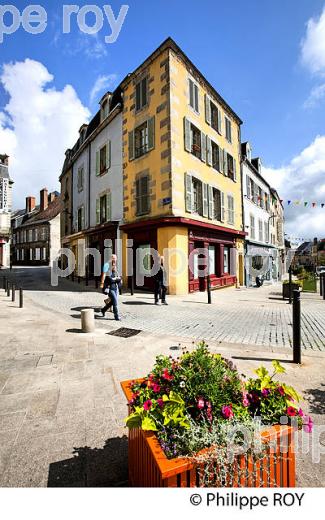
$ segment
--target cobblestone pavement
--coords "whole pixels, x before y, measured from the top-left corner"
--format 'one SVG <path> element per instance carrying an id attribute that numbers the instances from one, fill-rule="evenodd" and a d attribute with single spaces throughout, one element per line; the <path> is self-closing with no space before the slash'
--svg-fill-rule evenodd
<path id="1" fill-rule="evenodd" d="M 122 380 L 136 378 L 148 373 L 157 354 L 171 354 L 179 342 L 192 349 L 191 340 L 163 333 L 159 335 L 142 332 L 133 337 L 123 338 L 106 334 L 121 325 L 109 320 L 92 334 L 79 334 L 79 323 L 68 313 L 56 312 L 35 302 L 36 293 L 26 291 L 24 308 L 20 309 L 0 289 L 0 316 L 1 338 L 0 361 L 0 487 L 58 487 L 118 486 L 127 484 L 127 441 L 124 420 L 126 413 L 126 403 L 119 384 Z M 304 353 L 302 366 L 293 365 L 290 361 L 292 354 L 288 348 L 220 343 L 210 341 L 210 348 L 230 358 L 237 364 L 239 371 L 249 375 L 262 362 L 269 369 L 273 357 L 282 361 L 288 372 L 280 378 L 297 388 L 305 400 L 303 406 L 312 416 L 316 424 L 323 425 L 325 412 L 325 392 L 324 381 L 325 353 L 308 350 Z M 325 486 L 325 463 L 323 455 L 319 463 L 314 463 L 310 453 L 297 455 L 297 486 Z M 50 308 L 52 294 L 43 292 Z M 81 298 L 103 298 L 95 294 L 85 294 Z M 167 312 L 176 311 L 177 305 L 172 304 Z M 165 312 L 164 308 L 153 308 L 154 312 Z M 202 303 L 195 306 L 205 310 Z M 145 310 L 153 307 L 139 305 Z"/>
<path id="2" fill-rule="evenodd" d="M 281 347 L 292 347 L 292 307 L 281 298 L 281 284 L 259 288 L 237 290 L 232 288 L 212 292 L 212 306 L 206 303 L 207 298 L 205 293 L 190 295 L 181 297 L 171 296 L 168 299 L 169 306 L 156 307 L 153 303 L 153 295 L 145 293 L 136 293 L 133 297 L 126 293 L 120 297 L 120 311 L 123 326 L 134 328 L 156 334 L 168 334 L 194 339 L 202 339 L 232 343 L 253 344 L 262 346 Z M 103 297 L 99 290 L 67 280 L 61 280 L 58 288 L 51 287 L 49 281 L 49 270 L 45 268 L 27 268 L 23 269 L 13 269 L 11 276 L 18 279 L 28 291 L 29 297 L 42 306 L 79 318 L 79 309 L 86 307 L 93 307 L 99 310 L 103 303 Z M 316 294 L 302 294 L 302 343 L 304 348 L 319 351 L 325 351 L 325 302 Z M 98 327 L 107 327 L 107 320 L 112 321 L 112 314 L 102 320 L 98 314 Z"/>

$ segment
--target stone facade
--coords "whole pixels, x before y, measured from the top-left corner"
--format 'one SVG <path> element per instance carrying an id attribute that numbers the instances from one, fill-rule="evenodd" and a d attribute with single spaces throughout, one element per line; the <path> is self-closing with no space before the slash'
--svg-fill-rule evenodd
<path id="1" fill-rule="evenodd" d="M 10 178 L 8 169 L 9 165 L 9 159 L 7 155 L 0 155 L 0 267 L 8 267 L 10 264 L 10 245 L 11 241 L 10 228 L 10 222 L 12 207 L 12 190 L 13 182 Z"/>

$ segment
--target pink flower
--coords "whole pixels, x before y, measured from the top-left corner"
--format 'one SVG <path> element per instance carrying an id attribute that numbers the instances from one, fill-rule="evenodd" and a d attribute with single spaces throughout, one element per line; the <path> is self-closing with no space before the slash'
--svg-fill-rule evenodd
<path id="1" fill-rule="evenodd" d="M 303 417 L 304 415 L 304 413 L 302 409 L 300 408 L 299 407 L 298 413 L 300 417 Z"/>
<path id="2" fill-rule="evenodd" d="M 222 414 L 225 419 L 233 418 L 234 414 L 232 410 L 232 406 L 231 404 L 229 405 L 224 405 L 222 408 Z"/>
<path id="3" fill-rule="evenodd" d="M 158 399 L 157 400 L 157 404 L 160 405 L 158 406 L 162 408 L 164 404 L 163 400 L 164 399 L 160 398 Z"/>
<path id="4" fill-rule="evenodd" d="M 261 392 L 263 397 L 267 397 L 270 393 L 270 390 L 268 388 L 264 388 Z"/>
<path id="5" fill-rule="evenodd" d="M 279 385 L 278 390 L 280 394 L 280 395 L 284 396 L 285 394 L 285 392 L 282 386 L 280 386 Z"/>
<path id="6" fill-rule="evenodd" d="M 242 403 L 244 407 L 248 407 L 250 404 L 250 403 L 247 397 L 244 397 L 242 401 Z"/>
<path id="7" fill-rule="evenodd" d="M 149 411 L 152 406 L 152 402 L 149 398 L 149 400 L 145 401 L 143 405 L 144 410 Z"/>
<path id="8" fill-rule="evenodd" d="M 286 412 L 288 416 L 292 416 L 291 417 L 296 415 L 296 411 L 297 412 L 295 408 L 291 406 L 288 407 Z"/>
<path id="9" fill-rule="evenodd" d="M 311 417 L 309 416 L 305 416 L 304 421 L 303 428 L 306 433 L 311 433 L 311 432 L 313 428 L 313 421 Z"/>
<path id="10" fill-rule="evenodd" d="M 197 402 L 197 408 L 199 409 L 203 409 L 205 405 L 205 402 L 203 398 L 199 398 Z"/>
<path id="11" fill-rule="evenodd" d="M 154 383 L 152 388 L 153 392 L 158 393 L 160 392 L 161 387 L 156 383 Z"/>

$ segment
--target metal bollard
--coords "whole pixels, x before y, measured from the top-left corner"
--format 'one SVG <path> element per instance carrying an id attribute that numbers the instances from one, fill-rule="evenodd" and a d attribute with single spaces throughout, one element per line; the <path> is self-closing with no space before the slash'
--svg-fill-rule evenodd
<path id="1" fill-rule="evenodd" d="M 297 364 L 301 364 L 301 307 L 300 290 L 293 290 L 293 305 L 292 309 L 293 313 L 292 315 L 293 333 L 293 362 Z"/>
<path id="2" fill-rule="evenodd" d="M 23 289 L 21 288 L 19 288 L 19 308 L 23 308 Z"/>
<path id="3" fill-rule="evenodd" d="M 208 300 L 208 304 L 211 304 L 211 286 L 210 277 L 211 276 L 207 275 L 207 288 Z"/>
<path id="4" fill-rule="evenodd" d="M 3 277 L 3 289 L 6 290 L 6 284 L 7 278 L 5 277 Z"/>
<path id="5" fill-rule="evenodd" d="M 133 276 L 129 277 L 131 278 L 130 281 L 130 291 L 132 297 L 134 294 L 134 278 Z"/>
<path id="6" fill-rule="evenodd" d="M 15 302 L 15 291 L 16 287 L 15 289 L 15 284 L 12 284 L 12 302 Z"/>
<path id="7" fill-rule="evenodd" d="M 11 282 L 7 281 L 7 297 L 10 297 L 10 283 Z"/>
<path id="8" fill-rule="evenodd" d="M 292 269 L 290 265 L 288 272 L 289 272 L 289 304 L 292 304 Z"/>
<path id="9" fill-rule="evenodd" d="M 322 280 L 322 295 L 324 301 L 325 299 L 325 276 L 323 273 Z"/>
<path id="10" fill-rule="evenodd" d="M 321 272 L 320 276 L 319 281 L 320 279 L 320 296 L 323 296 L 323 275 Z"/>

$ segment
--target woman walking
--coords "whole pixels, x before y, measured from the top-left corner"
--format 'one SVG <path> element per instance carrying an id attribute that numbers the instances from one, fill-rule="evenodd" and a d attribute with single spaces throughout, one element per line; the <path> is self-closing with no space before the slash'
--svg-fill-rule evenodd
<path id="1" fill-rule="evenodd" d="M 111 267 L 106 273 L 104 284 L 104 293 L 107 294 L 110 301 L 106 303 L 106 304 L 101 310 L 103 316 L 104 318 L 106 313 L 110 306 L 113 306 L 114 317 L 116 321 L 120 321 L 118 310 L 118 295 L 122 284 L 121 279 L 117 271 L 116 260 L 116 255 L 114 259 L 113 256 L 111 262 Z"/>

